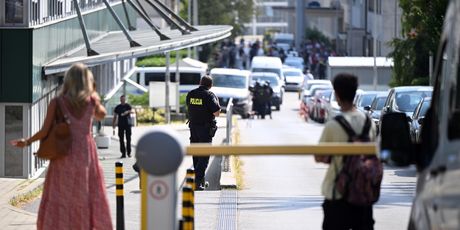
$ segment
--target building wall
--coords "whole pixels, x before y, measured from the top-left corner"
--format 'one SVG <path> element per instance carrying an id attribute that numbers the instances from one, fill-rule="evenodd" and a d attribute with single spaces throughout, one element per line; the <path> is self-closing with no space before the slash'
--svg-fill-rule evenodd
<path id="1" fill-rule="evenodd" d="M 51 23 L 29 28 L 0 28 L 0 172 L 0 176 L 29 178 L 33 177 L 43 170 L 47 162 L 37 158 L 32 154 L 38 149 L 38 143 L 34 143 L 31 147 L 22 149 L 15 148 L 9 144 L 10 140 L 25 137 L 29 137 L 41 128 L 46 115 L 48 103 L 57 93 L 62 82 L 63 73 L 51 76 L 45 76 L 42 72 L 42 66 L 77 48 L 84 48 L 84 41 L 77 17 L 71 17 Z M 135 63 L 131 60 L 114 62 L 91 68 L 94 72 L 97 83 L 99 89 L 109 91 Z M 90 40 L 96 38 L 110 31 L 119 30 L 115 22 L 111 17 L 107 9 L 103 9 L 84 14 L 84 18 Z M 111 5 L 127 28 L 127 21 L 121 4 Z M 134 11 L 129 10 L 130 22 L 135 22 Z"/>
<path id="2" fill-rule="evenodd" d="M 374 74 L 373 67 L 328 67 L 328 79 L 331 79 L 338 74 L 344 72 L 353 74 L 358 77 L 359 88 L 365 90 L 374 90 L 373 85 L 373 78 Z M 391 67 L 379 67 L 377 70 L 377 90 L 387 90 L 389 87 L 389 83 L 391 79 L 392 69 Z"/>

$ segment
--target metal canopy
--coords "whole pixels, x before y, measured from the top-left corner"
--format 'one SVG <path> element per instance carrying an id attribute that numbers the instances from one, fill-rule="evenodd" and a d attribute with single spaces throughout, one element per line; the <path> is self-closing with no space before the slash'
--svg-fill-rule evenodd
<path id="1" fill-rule="evenodd" d="M 171 39 L 161 41 L 159 36 L 153 30 L 149 29 L 133 31 L 129 31 L 134 41 L 137 41 L 141 46 L 131 48 L 122 31 L 111 32 L 99 39 L 91 42 L 91 48 L 98 51 L 99 55 L 91 56 L 87 56 L 87 51 L 85 47 L 51 62 L 43 66 L 43 72 L 46 75 L 64 72 L 75 62 L 81 62 L 91 66 L 132 58 L 151 55 L 200 45 L 220 40 L 230 36 L 232 27 L 224 25 L 209 25 L 205 26 L 194 26 L 198 31 L 193 31 L 189 34 L 184 35 L 178 30 L 164 29 L 160 31 Z"/>

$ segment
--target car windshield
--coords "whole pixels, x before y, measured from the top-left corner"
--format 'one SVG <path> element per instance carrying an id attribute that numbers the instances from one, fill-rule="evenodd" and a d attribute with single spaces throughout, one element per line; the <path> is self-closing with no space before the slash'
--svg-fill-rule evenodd
<path id="1" fill-rule="evenodd" d="M 430 102 L 432 101 L 429 100 L 427 100 L 423 102 L 421 109 L 418 116 L 420 117 L 424 117 L 425 116 L 427 111 L 430 106 Z"/>
<path id="2" fill-rule="evenodd" d="M 251 72 L 265 72 L 274 73 L 278 75 L 279 77 L 280 75 L 279 69 L 271 68 L 255 68 L 251 70 L 253 71 Z"/>
<path id="3" fill-rule="evenodd" d="M 287 71 L 283 73 L 285 74 L 284 75 L 287 77 L 302 77 L 301 73 L 296 71 Z"/>
<path id="4" fill-rule="evenodd" d="M 395 99 L 396 101 L 396 105 L 399 111 L 406 112 L 413 112 L 418 104 L 422 98 L 426 97 L 430 97 L 432 93 L 432 91 L 405 91 L 403 92 L 397 92 L 396 95 Z"/>
<path id="5" fill-rule="evenodd" d="M 309 90 L 315 85 L 330 85 L 326 83 L 314 83 L 312 84 L 308 84 L 307 89 Z"/>
<path id="6" fill-rule="evenodd" d="M 247 88 L 246 83 L 246 79 L 244 76 L 234 75 L 214 74 L 212 74 L 213 84 L 214 87 L 218 87 L 235 88 Z"/>
<path id="7" fill-rule="evenodd" d="M 376 110 L 382 110 L 386 101 L 387 97 L 379 97 L 376 99 L 375 108 L 372 109 Z"/>
<path id="8" fill-rule="evenodd" d="M 301 63 L 297 62 L 285 62 L 285 66 L 286 65 L 300 69 L 303 67 Z"/>
<path id="9" fill-rule="evenodd" d="M 271 76 L 253 76 L 252 79 L 252 81 L 258 81 L 260 82 L 269 81 L 271 86 L 274 87 L 278 86 L 278 81 L 275 77 Z"/>
<path id="10" fill-rule="evenodd" d="M 366 106 L 371 105 L 374 98 L 375 98 L 376 94 L 364 94 L 361 98 L 361 99 L 357 106 L 359 107 L 363 107 Z"/>

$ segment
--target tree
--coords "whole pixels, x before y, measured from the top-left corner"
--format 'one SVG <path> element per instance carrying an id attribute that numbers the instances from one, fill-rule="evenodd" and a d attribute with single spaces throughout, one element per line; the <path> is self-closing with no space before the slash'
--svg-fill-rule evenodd
<path id="1" fill-rule="evenodd" d="M 232 37 L 235 37 L 242 34 L 244 29 L 243 24 L 251 21 L 254 6 L 252 0 L 218 0 L 220 1 L 212 0 L 198 0 L 198 19 L 200 25 L 229 25 L 233 26 Z M 200 60 L 206 62 L 208 59 L 215 45 L 208 44 L 203 46 L 200 52 Z M 190 0 L 181 0 L 182 5 L 181 16 L 187 15 L 187 5 Z"/>
<path id="2" fill-rule="evenodd" d="M 394 50 L 388 55 L 393 58 L 394 63 L 392 80 L 390 86 L 413 85 L 425 85 L 429 84 L 429 55 L 436 55 L 441 33 L 444 16 L 447 6 L 448 0 L 400 0 L 399 4 L 402 10 L 401 23 L 402 38 L 395 38 L 390 43 Z"/>

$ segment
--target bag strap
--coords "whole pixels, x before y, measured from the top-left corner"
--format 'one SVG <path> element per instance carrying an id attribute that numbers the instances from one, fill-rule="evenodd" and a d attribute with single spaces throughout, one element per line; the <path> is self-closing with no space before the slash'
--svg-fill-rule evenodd
<path id="1" fill-rule="evenodd" d="M 344 116 L 340 115 L 339 115 L 335 117 L 335 119 L 344 130 L 347 133 L 348 137 L 348 142 L 352 142 L 353 141 L 353 137 L 357 136 L 356 135 L 355 131 L 353 129 L 347 121 Z"/>
<path id="2" fill-rule="evenodd" d="M 58 123 L 62 122 L 66 122 L 69 123 L 68 117 L 64 112 L 65 108 L 63 108 L 62 99 L 61 97 L 57 97 L 56 100 L 57 100 L 56 107 L 56 119 L 55 119 Z"/>
<path id="3" fill-rule="evenodd" d="M 353 137 L 356 137 L 357 135 L 346 119 L 341 115 L 339 115 L 335 117 L 335 119 L 344 130 L 347 134 L 349 138 L 348 142 L 353 142 Z M 370 129 L 371 127 L 371 122 L 369 116 L 365 115 L 366 118 L 361 134 L 358 136 L 362 139 L 366 139 L 366 136 L 368 139 Z"/>

